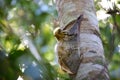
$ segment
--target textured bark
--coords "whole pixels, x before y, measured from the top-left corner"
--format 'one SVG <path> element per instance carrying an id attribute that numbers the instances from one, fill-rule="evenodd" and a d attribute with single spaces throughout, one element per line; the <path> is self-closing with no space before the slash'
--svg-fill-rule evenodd
<path id="1" fill-rule="evenodd" d="M 107 67 L 106 63 L 105 65 L 105 60 L 103 46 L 99 35 L 100 35 L 98 24 L 97 18 L 96 17 L 94 5 L 94 1 L 92 0 L 56 0 L 56 3 L 58 11 L 60 26 L 61 28 L 65 28 L 67 25 L 67 28 L 71 27 L 71 26 L 75 20 L 76 20 L 79 15 L 83 14 L 83 18 L 82 22 L 80 26 L 80 34 L 79 41 L 81 60 L 79 66 L 79 68 L 76 74 L 70 74 L 70 77 L 74 80 L 109 80 L 108 72 Z M 75 66 L 77 65 L 73 65 L 71 66 Z M 69 24 L 71 25 L 68 25 Z"/>

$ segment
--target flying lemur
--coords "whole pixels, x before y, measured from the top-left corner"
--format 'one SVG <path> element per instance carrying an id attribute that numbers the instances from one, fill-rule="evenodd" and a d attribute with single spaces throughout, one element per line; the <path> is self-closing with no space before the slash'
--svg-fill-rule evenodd
<path id="1" fill-rule="evenodd" d="M 61 69 L 69 74 L 73 74 L 77 73 L 80 63 L 80 28 L 81 22 L 83 18 L 83 15 L 80 15 L 74 22 L 72 26 L 69 26 L 69 25 L 62 29 L 63 28 L 58 28 L 54 30 L 54 36 L 56 37 L 57 41 L 56 51 L 58 55 L 58 61 L 61 67 Z"/>

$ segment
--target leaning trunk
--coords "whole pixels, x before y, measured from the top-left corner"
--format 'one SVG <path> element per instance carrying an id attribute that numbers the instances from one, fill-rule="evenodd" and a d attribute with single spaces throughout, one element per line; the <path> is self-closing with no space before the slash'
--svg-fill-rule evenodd
<path id="1" fill-rule="evenodd" d="M 103 47 L 100 36 L 100 32 L 99 30 L 98 23 L 95 12 L 94 1 L 92 0 L 56 0 L 56 4 L 58 9 L 58 13 L 59 17 L 58 17 L 60 25 L 60 28 L 65 29 L 63 28 L 68 28 L 72 26 L 77 18 L 81 15 L 83 15 L 83 20 L 81 22 L 80 27 L 79 40 L 79 44 L 80 52 L 78 51 L 80 53 L 80 57 L 79 68 L 77 69 L 77 73 L 73 74 L 69 73 L 71 78 L 74 80 L 109 80 L 108 72 L 106 63 L 105 62 L 104 52 Z M 73 66 L 76 66 L 74 63 Z M 75 45 L 77 44 L 72 44 Z M 71 25 L 68 25 L 69 24 Z"/>

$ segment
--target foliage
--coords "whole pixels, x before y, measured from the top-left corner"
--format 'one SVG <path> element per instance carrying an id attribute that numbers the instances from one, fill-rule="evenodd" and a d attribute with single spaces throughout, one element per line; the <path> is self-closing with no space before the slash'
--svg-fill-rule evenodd
<path id="1" fill-rule="evenodd" d="M 56 42 L 52 32 L 54 28 L 53 21 L 57 14 L 56 12 L 54 0 L 0 0 L 0 80 L 16 80 L 21 78 L 25 80 L 57 80 L 55 79 L 62 80 L 69 80 L 69 79 L 68 75 L 61 71 L 58 66 L 56 55 L 54 52 L 54 46 Z M 96 0 L 95 3 L 97 11 L 98 12 L 102 10 L 108 14 L 107 18 L 103 19 L 99 19 L 99 23 L 101 34 L 101 38 L 103 42 L 105 51 L 105 54 L 107 58 L 109 66 L 110 76 L 112 80 L 119 80 L 120 70 L 119 65 L 120 67 L 120 58 L 119 60 L 120 54 L 120 35 L 119 37 L 120 31 L 120 6 L 119 8 L 120 2 L 116 0 L 115 4 L 108 8 L 107 9 L 98 5 L 100 0 Z"/>
<path id="2" fill-rule="evenodd" d="M 101 33 L 101 37 L 103 44 L 105 52 L 105 54 L 107 61 L 108 67 L 110 74 L 110 76 L 111 80 L 119 80 L 120 78 L 120 76 L 117 75 L 120 75 L 120 66 L 119 68 L 120 64 L 119 65 L 120 61 L 120 57 L 119 59 L 120 55 L 120 35 L 119 37 L 120 33 L 120 1 L 118 0 L 113 0 L 115 1 L 109 0 L 105 0 L 107 1 L 104 1 L 100 3 L 97 3 L 102 5 L 100 6 L 97 5 L 98 8 L 99 6 L 98 11 L 98 12 L 100 11 L 104 12 L 104 15 L 101 14 L 101 16 L 105 16 L 104 17 L 103 19 L 99 19 L 99 24 Z"/>
<path id="3" fill-rule="evenodd" d="M 26 80 L 31 80 L 29 79 L 36 80 L 55 80 L 57 76 L 57 67 L 55 59 L 54 48 L 55 40 L 52 33 L 52 24 L 51 20 L 53 19 L 53 15 L 55 15 L 56 10 L 53 8 L 55 8 L 52 1 L 46 0 L 47 1 L 37 0 L 0 0 L 0 46 L 0 80 L 17 80 L 19 76 Z M 50 5 L 52 4 L 53 6 Z"/>

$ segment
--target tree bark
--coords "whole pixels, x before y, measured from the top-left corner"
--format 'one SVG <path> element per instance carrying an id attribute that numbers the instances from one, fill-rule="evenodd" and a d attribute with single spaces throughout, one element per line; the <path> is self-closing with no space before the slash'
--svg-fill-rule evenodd
<path id="1" fill-rule="evenodd" d="M 80 57 L 81 63 L 80 61 L 79 67 L 76 74 L 70 74 L 70 77 L 74 80 L 109 80 L 109 77 L 106 62 L 105 63 L 104 51 L 102 43 L 100 37 L 100 33 L 98 25 L 98 22 L 96 16 L 94 4 L 94 0 L 56 0 L 56 2 L 58 13 L 58 17 L 60 25 L 60 28 L 65 28 L 66 26 L 71 27 L 71 25 L 68 26 L 68 24 L 75 24 L 70 22 L 72 22 L 78 18 L 81 14 L 83 15 L 83 19 L 80 26 L 80 38 L 79 36 L 80 55 L 83 55 Z M 75 66 L 77 65 L 72 65 Z"/>

